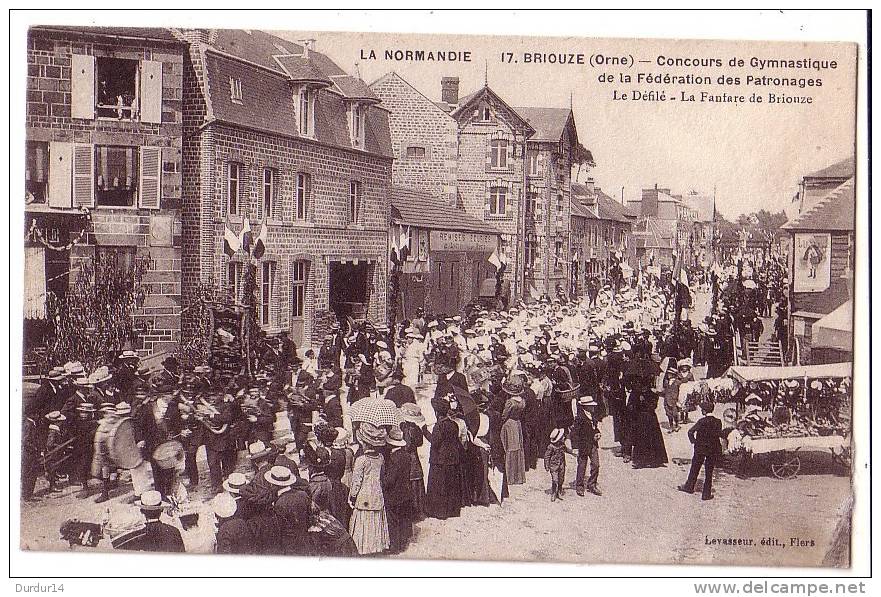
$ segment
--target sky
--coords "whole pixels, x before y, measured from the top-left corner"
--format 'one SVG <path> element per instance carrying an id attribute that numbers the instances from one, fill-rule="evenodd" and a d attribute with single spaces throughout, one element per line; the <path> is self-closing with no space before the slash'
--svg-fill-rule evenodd
<path id="1" fill-rule="evenodd" d="M 711 195 L 715 191 L 718 211 L 729 219 L 761 209 L 783 211 L 795 194 L 800 177 L 851 155 L 854 147 L 855 45 L 807 43 L 470 36 L 312 32 L 274 32 L 292 41 L 315 37 L 315 49 L 330 56 L 346 72 L 358 72 L 368 84 L 393 70 L 433 101 L 440 100 L 440 79 L 444 76 L 460 77 L 460 97 L 482 87 L 485 80 L 511 106 L 573 107 L 580 141 L 592 152 L 597 166 L 589 173 L 607 194 L 630 201 L 640 199 L 642 189 L 657 184 L 682 195 L 692 190 Z M 703 75 L 714 81 L 719 75 L 740 76 L 741 85 L 717 86 L 598 82 L 600 74 L 630 74 L 635 81 L 637 72 L 656 74 Z M 750 58 L 836 60 L 835 70 L 789 69 L 759 71 L 748 66 Z M 385 50 L 409 50 L 471 52 L 471 62 L 422 62 L 385 59 Z M 746 96 L 756 93 L 766 100 L 765 104 L 682 102 L 680 92 L 697 94 L 700 90 Z M 804 88 L 745 85 L 747 74 L 822 79 L 822 86 Z M 585 64 L 524 64 L 524 53 L 583 54 Z M 677 96 L 677 101 L 657 102 L 613 99 L 613 90 L 621 94 L 655 89 Z M 723 62 L 721 67 L 658 66 L 658 60 L 715 58 Z M 812 104 L 766 104 L 769 92 L 811 97 Z M 590 65 L 592 56 L 633 65 Z M 747 61 L 743 68 L 730 68 L 727 62 L 734 57 Z M 378 58 L 369 59 L 371 49 Z"/>

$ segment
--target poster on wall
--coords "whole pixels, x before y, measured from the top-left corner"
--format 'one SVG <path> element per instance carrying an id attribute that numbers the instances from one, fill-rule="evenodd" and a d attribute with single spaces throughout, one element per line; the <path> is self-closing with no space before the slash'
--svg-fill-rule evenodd
<path id="1" fill-rule="evenodd" d="M 795 237 L 794 274 L 794 292 L 822 292 L 830 286 L 831 270 L 831 234 L 825 233 L 796 233 Z"/>

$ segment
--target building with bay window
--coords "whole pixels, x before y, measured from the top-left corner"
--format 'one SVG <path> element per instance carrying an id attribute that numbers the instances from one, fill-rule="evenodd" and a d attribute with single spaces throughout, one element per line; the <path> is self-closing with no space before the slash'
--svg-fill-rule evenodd
<path id="1" fill-rule="evenodd" d="M 26 351 L 42 341 L 49 296 L 64 297 L 76 279 L 81 265 L 90 258 L 113 259 L 124 265 L 148 256 L 152 264 L 143 279 L 144 301 L 135 313 L 136 349 L 145 354 L 173 350 L 180 337 L 181 289 L 182 81 L 185 45 L 168 31 L 159 29 L 41 26 L 31 28 L 28 34 L 25 199 L 25 325 Z"/>
<path id="2" fill-rule="evenodd" d="M 315 48 L 315 40 L 292 41 L 256 30 L 197 30 L 173 30 L 174 35 L 188 44 L 184 65 L 183 234 L 188 240 L 184 248 L 183 284 L 185 293 L 203 284 L 217 288 L 231 300 L 242 301 L 243 277 L 251 257 L 241 250 L 229 258 L 223 251 L 223 238 L 227 227 L 238 235 L 247 222 L 255 235 L 266 225 L 266 252 L 255 262 L 258 323 L 270 333 L 286 329 L 298 345 L 308 345 L 325 333 L 336 318 L 350 316 L 384 322 L 386 315 L 389 209 L 389 191 L 393 161 L 387 112 L 365 82 L 345 72 Z"/>

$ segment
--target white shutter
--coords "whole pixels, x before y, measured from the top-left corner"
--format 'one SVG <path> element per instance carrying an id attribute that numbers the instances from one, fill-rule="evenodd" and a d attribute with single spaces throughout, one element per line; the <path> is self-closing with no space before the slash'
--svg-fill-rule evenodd
<path id="1" fill-rule="evenodd" d="M 152 209 L 159 209 L 160 205 L 161 173 L 161 149 L 157 147 L 151 147 L 145 146 L 140 148 L 140 162 L 139 169 L 140 173 L 139 196 L 139 206 L 143 208 Z"/>
<path id="2" fill-rule="evenodd" d="M 145 60 L 140 62 L 140 118 L 142 122 L 151 123 L 161 123 L 162 109 L 162 62 L 158 61 L 149 61 Z"/>
<path id="3" fill-rule="evenodd" d="M 49 162 L 48 203 L 50 207 L 64 208 L 72 206 L 72 162 L 73 144 L 68 142 L 49 142 Z"/>
<path id="4" fill-rule="evenodd" d="M 71 116 L 74 118 L 91 120 L 95 119 L 95 60 L 92 55 L 71 54 L 71 87 L 72 101 Z"/>
<path id="5" fill-rule="evenodd" d="M 94 207 L 95 203 L 95 199 L 93 179 L 94 171 L 94 147 L 89 144 L 75 144 L 73 150 L 73 207 Z"/>

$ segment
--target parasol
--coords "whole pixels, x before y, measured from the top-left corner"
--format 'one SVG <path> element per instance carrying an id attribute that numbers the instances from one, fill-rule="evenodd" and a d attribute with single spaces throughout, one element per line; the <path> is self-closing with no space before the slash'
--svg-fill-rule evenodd
<path id="1" fill-rule="evenodd" d="M 351 418 L 353 422 L 367 422 L 378 427 L 385 426 L 395 426 L 400 424 L 402 420 L 400 412 L 393 401 L 381 398 L 374 398 L 368 397 L 357 401 L 350 407 L 349 412 Z"/>

